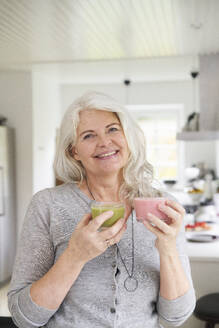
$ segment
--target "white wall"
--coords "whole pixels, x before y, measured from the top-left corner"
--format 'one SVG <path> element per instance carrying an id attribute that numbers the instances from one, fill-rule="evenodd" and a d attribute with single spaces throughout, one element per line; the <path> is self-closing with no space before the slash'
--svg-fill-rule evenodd
<path id="1" fill-rule="evenodd" d="M 60 83 L 71 84 L 83 84 L 98 83 L 109 84 L 118 83 L 127 78 L 131 78 L 133 82 L 178 81 L 191 80 L 190 73 L 195 60 L 199 66 L 197 56 L 179 56 L 177 57 L 166 57 L 142 59 L 118 60 L 110 61 L 110 60 L 91 62 L 80 62 L 60 64 L 38 65 L 40 70 L 48 74 L 56 74 L 57 78 Z"/>
<path id="2" fill-rule="evenodd" d="M 207 168 L 215 169 L 216 171 L 216 161 L 215 150 L 216 145 L 215 141 L 210 140 L 212 141 L 192 141 L 186 142 L 185 152 L 185 156 L 187 165 L 187 167 L 193 164 L 201 162 L 205 162 Z M 178 141 L 181 142 L 183 141 Z"/>
<path id="3" fill-rule="evenodd" d="M 87 91 L 92 90 L 103 92 L 109 94 L 124 104 L 127 104 L 127 99 L 129 105 L 150 104 L 183 104 L 185 108 L 185 116 L 192 110 L 192 83 L 189 79 L 184 81 L 142 82 L 133 82 L 126 90 L 122 81 L 119 83 L 108 83 L 70 84 L 63 84 L 61 87 L 61 103 L 63 112 L 72 102 L 75 98 L 79 96 L 83 93 Z"/>
<path id="4" fill-rule="evenodd" d="M 8 126 L 14 128 L 15 132 L 15 154 L 16 176 L 16 188 L 17 226 L 17 231 L 20 231 L 21 224 L 26 210 L 27 204 L 29 203 L 32 192 L 33 181 L 32 180 L 32 163 L 33 165 L 32 156 L 32 86 L 31 73 L 23 72 L 2 72 L 0 74 L 0 113 L 8 118 Z"/>
<path id="5" fill-rule="evenodd" d="M 54 186 L 54 177 L 52 165 L 55 148 L 55 140 L 56 128 L 61 120 L 56 118 L 60 116 L 59 96 L 60 92 L 54 76 L 45 74 L 38 71 L 34 72 L 22 72 L 2 71 L 0 74 L 0 114 L 8 118 L 8 126 L 14 128 L 15 132 L 15 150 L 16 182 L 16 199 L 17 233 L 19 235 L 28 205 L 33 194 L 39 190 L 48 187 Z"/>
<path id="6" fill-rule="evenodd" d="M 190 75 L 190 71 L 196 58 L 191 56 L 185 56 L 183 57 L 171 57 L 133 60 L 103 61 L 92 63 L 88 62 L 62 65 L 62 70 L 60 66 L 54 66 L 52 70 L 56 70 L 61 86 L 61 106 L 63 112 L 70 103 L 78 96 L 88 90 L 95 90 L 104 92 L 112 95 L 119 101 L 123 103 L 136 104 L 183 103 L 185 107 L 186 114 L 193 110 L 193 88 Z M 127 94 L 127 88 L 122 82 L 128 77 L 132 82 L 128 89 L 128 97 Z M 52 69 L 50 66 L 50 72 Z"/>
<path id="7" fill-rule="evenodd" d="M 60 122 L 60 103 L 59 99 L 60 93 L 58 85 L 53 76 L 44 73 L 37 70 L 33 72 L 33 164 L 33 193 L 45 188 L 55 186 L 55 181 L 53 169 L 53 161 L 55 152 L 56 130 Z"/>

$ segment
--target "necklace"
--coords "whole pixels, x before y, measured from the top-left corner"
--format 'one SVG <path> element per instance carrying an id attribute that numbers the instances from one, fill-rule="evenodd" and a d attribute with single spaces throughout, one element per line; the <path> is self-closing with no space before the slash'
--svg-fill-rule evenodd
<path id="1" fill-rule="evenodd" d="M 133 211 L 132 213 L 132 266 L 131 273 L 129 273 L 128 269 L 121 254 L 120 250 L 117 244 L 116 245 L 118 253 L 125 268 L 128 275 L 124 282 L 124 288 L 129 292 L 134 292 L 138 287 L 138 280 L 133 276 L 134 274 L 134 228 Z"/>
<path id="2" fill-rule="evenodd" d="M 131 273 L 129 273 L 128 269 L 122 256 L 119 248 L 117 244 L 116 243 L 117 251 L 124 266 L 128 275 L 124 282 L 124 288 L 129 292 L 134 292 L 138 287 L 138 280 L 133 276 L 134 274 L 134 227 L 133 210 L 132 213 L 132 266 Z M 94 200 L 95 200 L 94 196 L 89 187 L 87 179 L 85 179 L 86 181 L 87 188 L 89 192 L 93 199 Z"/>

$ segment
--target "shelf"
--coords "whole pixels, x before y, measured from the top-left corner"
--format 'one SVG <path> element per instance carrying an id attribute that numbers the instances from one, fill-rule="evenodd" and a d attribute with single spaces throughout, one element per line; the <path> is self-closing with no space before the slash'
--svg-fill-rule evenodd
<path id="1" fill-rule="evenodd" d="M 189 141 L 206 141 L 215 140 L 219 140 L 219 131 L 185 131 L 183 132 L 177 133 L 176 139 L 178 140 Z"/>

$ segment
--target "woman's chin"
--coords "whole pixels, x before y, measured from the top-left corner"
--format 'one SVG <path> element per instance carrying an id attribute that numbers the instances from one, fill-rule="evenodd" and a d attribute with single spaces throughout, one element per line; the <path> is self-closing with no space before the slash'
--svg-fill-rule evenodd
<path id="1" fill-rule="evenodd" d="M 123 168 L 124 167 L 120 165 L 116 165 L 111 164 L 107 165 L 102 165 L 98 166 L 96 173 L 98 177 L 99 176 L 102 174 L 106 174 L 104 175 L 111 174 L 116 174 L 120 172 Z"/>

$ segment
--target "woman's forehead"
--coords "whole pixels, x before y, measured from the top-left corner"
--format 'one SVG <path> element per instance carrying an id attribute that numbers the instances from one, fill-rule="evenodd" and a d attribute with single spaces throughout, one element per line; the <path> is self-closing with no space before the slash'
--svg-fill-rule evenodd
<path id="1" fill-rule="evenodd" d="M 79 121 L 78 128 L 80 128 L 86 125 L 88 125 L 92 123 L 105 122 L 110 123 L 115 122 L 119 122 L 119 120 L 116 114 L 112 112 L 103 110 L 84 110 L 79 113 Z"/>

